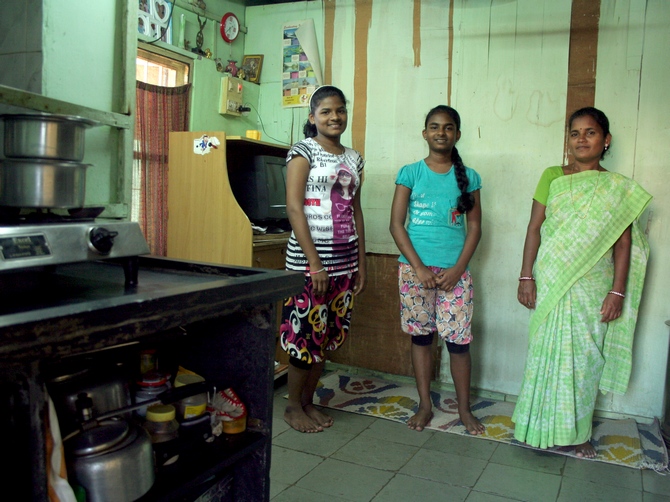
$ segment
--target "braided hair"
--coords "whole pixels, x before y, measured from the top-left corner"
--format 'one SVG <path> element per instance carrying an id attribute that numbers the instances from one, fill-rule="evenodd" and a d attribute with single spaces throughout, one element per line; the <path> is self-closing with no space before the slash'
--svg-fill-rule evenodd
<path id="1" fill-rule="evenodd" d="M 585 116 L 589 116 L 601 127 L 603 134 L 603 138 L 610 134 L 609 121 L 606 115 L 599 109 L 592 107 L 584 107 L 572 113 L 568 122 L 568 132 L 570 131 L 574 120 Z M 605 154 L 608 150 L 607 145 L 603 150 L 600 159 L 604 158 Z"/>
<path id="2" fill-rule="evenodd" d="M 454 146 L 451 153 L 451 159 L 455 172 L 457 185 L 462 195 L 458 198 L 457 209 L 460 213 L 465 214 L 473 208 L 475 203 L 473 195 L 467 191 L 469 185 L 469 181 L 467 177 L 465 167 L 456 147 Z M 427 115 L 425 121 L 424 128 L 427 129 L 430 118 L 439 113 L 447 113 L 455 123 L 457 131 L 460 131 L 461 121 L 458 112 L 453 108 L 446 105 L 438 105 L 430 110 Z"/>
<path id="3" fill-rule="evenodd" d="M 320 87 L 311 94 L 310 101 L 310 107 L 309 114 L 314 115 L 318 107 L 323 100 L 329 97 L 336 96 L 340 98 L 346 105 L 346 99 L 342 91 L 337 87 L 329 85 L 325 85 Z M 305 138 L 312 138 L 317 136 L 317 132 L 316 125 L 311 123 L 308 118 L 303 127 L 303 131 Z"/>

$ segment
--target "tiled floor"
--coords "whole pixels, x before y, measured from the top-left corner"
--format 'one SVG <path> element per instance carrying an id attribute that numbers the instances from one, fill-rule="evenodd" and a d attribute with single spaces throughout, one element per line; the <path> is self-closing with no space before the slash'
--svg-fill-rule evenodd
<path id="1" fill-rule="evenodd" d="M 599 462 L 574 459 L 554 454 L 547 454 L 492 441 L 427 430 L 419 433 L 408 429 L 404 424 L 335 410 L 327 410 L 335 419 L 334 426 L 319 434 L 301 434 L 291 429 L 282 419 L 286 401 L 283 397 L 287 391 L 285 385 L 275 391 L 271 480 L 271 498 L 273 502 L 354 501 L 419 502 L 446 501 L 491 502 L 514 501 L 544 501 L 670 502 L 670 475 L 664 476 L 648 470 L 641 471 Z"/>

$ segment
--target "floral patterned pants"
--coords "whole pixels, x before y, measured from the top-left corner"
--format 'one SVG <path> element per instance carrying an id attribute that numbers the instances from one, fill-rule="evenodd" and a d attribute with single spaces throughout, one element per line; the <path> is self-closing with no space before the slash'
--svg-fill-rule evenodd
<path id="1" fill-rule="evenodd" d="M 471 273 L 467 269 L 453 290 L 445 291 L 438 288 L 427 289 L 423 287 L 412 267 L 407 264 L 399 263 L 399 283 L 401 312 L 401 327 L 404 332 L 414 336 L 422 336 L 437 331 L 439 336 L 444 340 L 461 345 L 472 342 L 471 324 L 473 309 L 473 286 Z M 429 267 L 435 274 L 440 273 L 443 269 L 436 267 Z"/>

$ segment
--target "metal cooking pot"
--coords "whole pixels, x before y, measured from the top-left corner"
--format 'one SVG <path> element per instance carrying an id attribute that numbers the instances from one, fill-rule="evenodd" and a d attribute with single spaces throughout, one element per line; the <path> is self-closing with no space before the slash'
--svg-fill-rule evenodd
<path id="1" fill-rule="evenodd" d="M 149 434 L 141 427 L 123 420 L 106 420 L 98 423 L 91 428 L 80 432 L 64 441 L 68 471 L 71 483 L 80 485 L 85 489 L 87 502 L 131 502 L 143 496 L 153 485 L 155 479 L 153 449 Z"/>
<path id="2" fill-rule="evenodd" d="M 29 208 L 77 208 L 84 206 L 85 192 L 85 181 L 86 169 L 91 165 L 76 162 L 54 161 L 50 160 L 6 159 L 0 162 L 0 206 L 7 206 Z"/>
<path id="3" fill-rule="evenodd" d="M 5 114 L 0 116 L 4 121 L 4 155 L 9 158 L 38 158 L 81 162 L 84 156 L 85 129 L 98 125 L 98 122 L 80 117 L 44 113 L 46 114 Z"/>
<path id="4" fill-rule="evenodd" d="M 84 392 L 92 401 L 94 415 L 99 415 L 128 406 L 132 404 L 129 382 L 126 377 L 124 368 L 117 365 L 104 365 L 96 368 L 83 368 L 75 366 L 66 368 L 56 376 L 48 378 L 47 387 L 50 395 L 53 400 L 58 416 L 61 432 L 64 437 L 78 428 L 76 402 L 79 395 Z M 131 411 L 119 415 L 123 418 L 130 419 L 132 415 Z"/>

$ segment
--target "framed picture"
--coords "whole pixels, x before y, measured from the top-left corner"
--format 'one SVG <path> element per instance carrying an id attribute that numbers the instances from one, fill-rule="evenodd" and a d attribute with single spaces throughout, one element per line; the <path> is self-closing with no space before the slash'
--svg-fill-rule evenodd
<path id="1" fill-rule="evenodd" d="M 260 82 L 260 78 L 263 60 L 264 55 L 246 55 L 243 57 L 242 68 L 245 73 L 245 79 L 251 82 L 258 83 Z"/>
<path id="2" fill-rule="evenodd" d="M 143 12 L 147 15 L 151 16 L 151 7 L 152 3 L 150 2 L 153 0 L 139 0 L 138 5 L 138 9 Z"/>
<path id="3" fill-rule="evenodd" d="M 142 12 L 138 12 L 138 32 L 143 35 L 150 36 L 148 37 L 153 37 L 153 31 L 152 33 L 151 23 L 148 15 Z"/>
<path id="4" fill-rule="evenodd" d="M 143 35 L 171 44 L 172 42 L 172 34 L 171 3 L 167 0 L 138 0 L 138 32 Z"/>
<path id="5" fill-rule="evenodd" d="M 170 20 L 171 6 L 170 2 L 163 0 L 152 0 L 152 15 L 159 23 L 163 25 L 167 25 Z"/>

